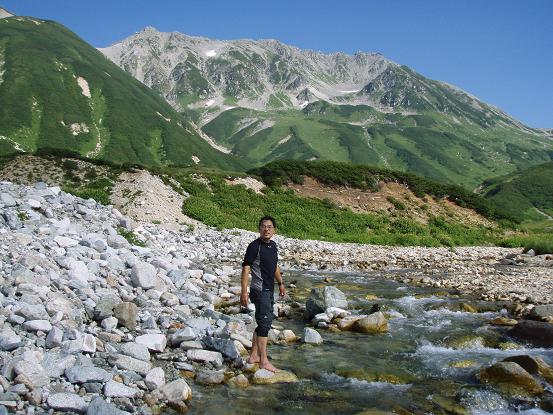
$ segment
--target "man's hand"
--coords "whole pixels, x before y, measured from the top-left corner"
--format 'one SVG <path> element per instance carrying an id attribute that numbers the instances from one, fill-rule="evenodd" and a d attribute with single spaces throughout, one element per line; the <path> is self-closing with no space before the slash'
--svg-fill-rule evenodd
<path id="1" fill-rule="evenodd" d="M 248 294 L 246 291 L 242 290 L 241 292 L 240 299 L 240 305 L 245 308 L 249 307 L 248 306 Z"/>
<path id="2" fill-rule="evenodd" d="M 283 284 L 279 284 L 279 295 L 280 297 L 284 297 L 286 294 L 286 290 L 284 284 L 282 283 Z"/>

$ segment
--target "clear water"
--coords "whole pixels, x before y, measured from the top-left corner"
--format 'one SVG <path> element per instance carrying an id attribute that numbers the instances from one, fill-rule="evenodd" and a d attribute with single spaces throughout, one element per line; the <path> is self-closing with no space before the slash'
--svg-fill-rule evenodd
<path id="1" fill-rule="evenodd" d="M 553 403 L 553 390 L 549 389 L 541 399 L 513 399 L 479 383 L 474 376 L 480 368 L 513 355 L 526 354 L 542 357 L 548 364 L 553 364 L 553 349 L 530 348 L 520 344 L 518 350 L 502 350 L 498 348 L 500 342 L 510 341 L 504 337 L 505 329 L 488 325 L 488 320 L 505 313 L 492 304 L 476 303 L 495 311 L 475 314 L 457 311 L 459 303 L 468 300 L 449 296 L 441 290 L 409 286 L 385 280 L 380 275 L 295 273 L 286 275 L 289 280 L 296 280 L 297 289 L 289 293 L 291 297 L 303 303 L 312 287 L 327 285 L 323 278 L 331 276 L 333 285 L 346 293 L 351 308 L 366 313 L 377 302 L 389 316 L 389 333 L 376 335 L 319 330 L 325 342 L 319 346 L 298 344 L 269 346 L 269 352 L 274 366 L 294 372 L 302 381 L 295 384 L 251 386 L 245 390 L 226 386 L 204 387 L 192 384 L 193 398 L 190 405 L 190 414 L 346 414 L 416 413 L 447 414 L 453 413 L 481 414 L 544 414 L 545 400 L 550 399 Z M 276 325 L 290 329 L 301 336 L 306 322 L 299 318 L 274 320 Z M 455 362 L 472 361 L 472 367 L 455 367 Z M 367 300 L 366 295 L 376 295 L 379 300 Z"/>

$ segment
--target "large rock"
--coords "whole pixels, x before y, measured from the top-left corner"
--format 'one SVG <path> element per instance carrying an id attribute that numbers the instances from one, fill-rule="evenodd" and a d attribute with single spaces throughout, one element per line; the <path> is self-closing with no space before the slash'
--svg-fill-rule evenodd
<path id="1" fill-rule="evenodd" d="M 547 304 L 545 305 L 539 305 L 533 308 L 530 313 L 530 316 L 538 320 L 545 320 L 553 317 L 553 304 Z"/>
<path id="2" fill-rule="evenodd" d="M 154 390 L 162 387 L 165 383 L 165 372 L 161 367 L 157 367 L 150 370 L 147 374 L 145 378 L 145 384 L 150 390 Z"/>
<path id="3" fill-rule="evenodd" d="M 9 328 L 4 328 L 0 333 L 0 350 L 5 351 L 11 351 L 21 346 L 22 342 L 21 337 L 17 335 L 14 331 Z"/>
<path id="4" fill-rule="evenodd" d="M 249 386 L 249 382 L 247 377 L 245 375 L 241 374 L 228 379 L 228 383 L 229 385 L 235 387 L 243 388 L 247 388 Z"/>
<path id="5" fill-rule="evenodd" d="M 136 304 L 129 302 L 121 302 L 114 307 L 113 313 L 114 317 L 118 320 L 119 324 L 129 329 L 134 331 L 136 328 L 136 321 L 138 312 L 138 308 Z"/>
<path id="6" fill-rule="evenodd" d="M 235 341 L 231 339 L 211 337 L 206 336 L 203 340 L 207 348 L 214 350 L 221 353 L 224 356 L 228 358 L 233 359 L 240 358 L 241 354 L 240 350 L 235 343 Z"/>
<path id="7" fill-rule="evenodd" d="M 140 392 L 138 389 L 127 386 L 121 383 L 117 382 L 112 379 L 105 384 L 104 389 L 104 395 L 107 397 L 132 398 L 136 397 Z"/>
<path id="8" fill-rule="evenodd" d="M 146 345 L 133 342 L 127 342 L 129 343 L 124 343 L 120 346 L 120 350 L 122 354 L 144 361 L 149 362 L 150 360 L 150 353 Z"/>
<path id="9" fill-rule="evenodd" d="M 112 248 L 117 249 L 127 247 L 129 246 L 129 243 L 123 236 L 119 235 L 109 235 L 107 239 L 107 244 Z"/>
<path id="10" fill-rule="evenodd" d="M 361 319 L 367 317 L 366 315 L 351 315 L 343 318 L 339 321 L 337 325 L 339 329 L 339 330 L 343 331 L 352 330 L 356 322 Z"/>
<path id="11" fill-rule="evenodd" d="M 484 382 L 497 385 L 501 390 L 508 394 L 515 396 L 520 395 L 531 396 L 543 393 L 543 388 L 535 378 L 518 364 L 514 362 L 499 362 L 480 371 L 479 377 Z"/>
<path id="12" fill-rule="evenodd" d="M 76 356 L 69 354 L 49 352 L 45 354 L 42 365 L 48 374 L 51 378 L 57 378 L 62 376 L 68 368 L 74 367 L 77 359 Z"/>
<path id="13" fill-rule="evenodd" d="M 165 399 L 172 402 L 176 402 L 189 400 L 192 396 L 192 392 L 189 386 L 184 379 L 178 379 L 165 385 L 159 389 L 159 390 Z"/>
<path id="14" fill-rule="evenodd" d="M 185 327 L 176 331 L 169 336 L 169 344 L 173 347 L 178 347 L 182 342 L 186 341 L 195 340 L 197 336 L 193 329 L 189 327 Z"/>
<path id="15" fill-rule="evenodd" d="M 224 382 L 225 377 L 223 372 L 217 371 L 209 371 L 205 370 L 197 373 L 195 378 L 195 382 L 199 384 L 207 385 L 211 385 L 220 384 Z"/>
<path id="16" fill-rule="evenodd" d="M 118 354 L 116 355 L 111 355 L 108 360 L 112 365 L 116 366 L 121 369 L 133 371 L 138 373 L 142 375 L 146 375 L 151 369 L 151 365 L 149 362 L 145 362 L 128 356 Z"/>
<path id="17" fill-rule="evenodd" d="M 63 337 L 63 330 L 57 327 L 53 327 L 49 332 L 46 338 L 45 344 L 46 348 L 52 348 L 59 347 L 62 345 Z"/>
<path id="18" fill-rule="evenodd" d="M 252 384 L 264 384 L 287 383 L 293 383 L 298 382 L 297 376 L 291 372 L 282 370 L 278 370 L 277 372 L 272 372 L 268 370 L 264 369 L 258 369 L 254 374 L 252 380 Z"/>
<path id="19" fill-rule="evenodd" d="M 304 343 L 318 345 L 323 343 L 323 340 L 321 335 L 315 330 L 311 328 L 305 326 L 304 331 L 304 337 L 303 339 Z"/>
<path id="20" fill-rule="evenodd" d="M 11 194 L 7 193 L 0 193 L 0 203 L 4 205 L 4 207 L 13 207 L 17 205 L 16 201 Z"/>
<path id="21" fill-rule="evenodd" d="M 49 332 L 52 328 L 52 327 L 51 323 L 47 320 L 29 320 L 31 321 L 27 321 L 23 324 L 23 328 L 28 331 L 36 331 Z"/>
<path id="22" fill-rule="evenodd" d="M 518 339 L 526 341 L 536 346 L 545 347 L 553 347 L 553 324 L 551 323 L 527 320 L 522 320 L 510 330 L 509 330 L 507 334 Z"/>
<path id="23" fill-rule="evenodd" d="M 50 381 L 48 374 L 38 360 L 34 359 L 29 359 L 25 356 L 23 359 L 16 362 L 14 366 L 14 371 L 16 375 L 23 375 L 28 378 L 34 387 L 39 387 L 48 385 Z"/>
<path id="24" fill-rule="evenodd" d="M 70 383 L 76 384 L 80 384 L 90 382 L 99 382 L 103 383 L 108 381 L 113 377 L 110 373 L 103 369 L 97 367 L 91 366 L 79 366 L 81 365 L 71 367 L 65 370 L 65 375 Z"/>
<path id="25" fill-rule="evenodd" d="M 135 287 L 140 287 L 144 289 L 150 289 L 155 287 L 158 281 L 157 277 L 157 273 L 155 267 L 148 263 L 144 262 L 139 262 L 133 266 L 131 272 L 131 281 Z"/>
<path id="26" fill-rule="evenodd" d="M 88 405 L 84 398 L 78 395 L 71 393 L 56 393 L 48 396 L 47 402 L 48 406 L 56 410 L 63 411 L 67 411 L 80 413 L 84 413 L 87 411 Z"/>
<path id="27" fill-rule="evenodd" d="M 358 332 L 375 334 L 379 333 L 383 333 L 388 331 L 388 326 L 387 321 L 382 312 L 377 312 L 369 315 L 356 321 L 353 326 L 353 330 Z"/>
<path id="28" fill-rule="evenodd" d="M 553 368 L 548 365 L 544 360 L 539 357 L 534 357 L 527 355 L 519 355 L 517 356 L 513 356 L 503 359 L 504 362 L 514 362 L 523 368 L 529 373 L 533 375 L 540 374 L 548 382 L 553 385 Z"/>
<path id="29" fill-rule="evenodd" d="M 321 288 L 313 288 L 306 302 L 306 311 L 308 319 L 312 318 L 317 314 L 324 312 L 331 307 L 335 307 L 345 309 L 348 307 L 348 303 L 345 294 L 335 287 L 329 286 Z"/>
<path id="30" fill-rule="evenodd" d="M 87 266 L 84 262 L 80 261 L 71 261 L 69 269 L 68 274 L 71 280 L 76 282 L 84 286 L 86 286 L 94 277 L 92 273 L 89 270 Z"/>
<path id="31" fill-rule="evenodd" d="M 44 305 L 40 304 L 29 304 L 23 303 L 16 309 L 15 314 L 22 316 L 27 320 L 49 320 L 49 315 Z"/>
<path id="32" fill-rule="evenodd" d="M 96 304 L 94 312 L 94 319 L 97 321 L 101 321 L 106 318 L 113 316 L 115 307 L 121 303 L 121 299 L 115 295 L 106 295 L 99 299 Z"/>
<path id="33" fill-rule="evenodd" d="M 187 358 L 193 361 L 211 363 L 217 366 L 221 366 L 223 363 L 223 358 L 221 353 L 212 351 L 192 349 L 187 351 Z"/>
<path id="34" fill-rule="evenodd" d="M 123 411 L 117 408 L 114 404 L 106 402 L 105 400 L 100 397 L 94 397 L 90 403 L 87 410 L 86 415 L 130 415 L 130 412 Z"/>
<path id="35" fill-rule="evenodd" d="M 151 351 L 158 352 L 164 352 L 167 342 L 166 336 L 163 334 L 145 334 L 135 338 L 136 343 L 144 345 Z"/>

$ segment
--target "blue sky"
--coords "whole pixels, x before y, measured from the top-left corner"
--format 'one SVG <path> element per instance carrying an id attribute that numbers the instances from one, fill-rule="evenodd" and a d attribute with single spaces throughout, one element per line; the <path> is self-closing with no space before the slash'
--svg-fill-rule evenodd
<path id="1" fill-rule="evenodd" d="M 64 24 L 94 46 L 106 46 L 151 25 L 162 31 L 178 31 L 183 33 L 221 39 L 252 38 L 273 38 L 295 46 L 327 52 L 342 51 L 350 54 L 358 51 L 379 52 L 398 63 L 407 65 L 426 76 L 453 84 L 500 108 L 532 127 L 553 127 L 553 0 L 423 0 L 367 1 L 287 0 L 274 1 L 260 0 L 214 0 L 210 1 L 188 0 L 127 1 L 117 0 L 0 0 L 0 6 L 16 14 L 52 19 Z"/>

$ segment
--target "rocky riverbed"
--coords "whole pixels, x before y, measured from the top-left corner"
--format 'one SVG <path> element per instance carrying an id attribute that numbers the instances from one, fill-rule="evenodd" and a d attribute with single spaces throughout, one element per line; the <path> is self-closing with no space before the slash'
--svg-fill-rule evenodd
<path id="1" fill-rule="evenodd" d="M 241 259 L 246 246 L 256 235 L 250 232 L 237 230 L 218 231 L 201 226 L 185 226 L 177 232 L 146 224 L 138 225 L 111 207 L 80 199 L 42 183 L 29 187 L 0 181 L 0 414 L 11 412 L 30 414 L 51 410 L 93 414 L 153 413 L 167 406 L 183 412 L 191 399 L 190 378 L 201 384 L 227 383 L 241 388 L 251 382 L 263 384 L 272 380 L 263 370 L 250 374 L 243 360 L 255 325 L 250 315 L 235 313 L 240 289 L 238 285 Z M 387 271 L 383 275 L 405 282 L 455 289 L 490 300 L 515 301 L 518 313 L 530 313 L 536 305 L 551 302 L 553 290 L 553 257 L 522 254 L 520 250 L 484 247 L 472 248 L 394 248 L 298 240 L 276 237 L 284 269 Z M 144 246 L 129 244 L 131 232 Z M 292 374 L 282 374 L 288 382 L 296 380 Z M 283 341 L 294 334 L 282 333 Z M 541 318 L 550 318 L 546 308 Z"/>

